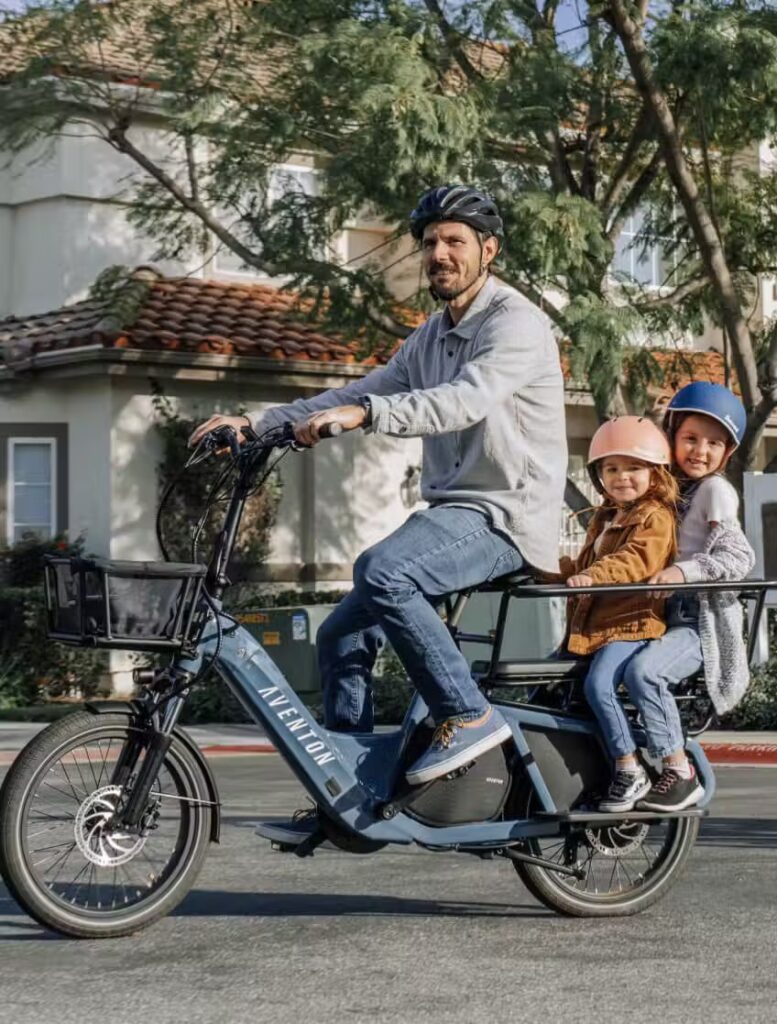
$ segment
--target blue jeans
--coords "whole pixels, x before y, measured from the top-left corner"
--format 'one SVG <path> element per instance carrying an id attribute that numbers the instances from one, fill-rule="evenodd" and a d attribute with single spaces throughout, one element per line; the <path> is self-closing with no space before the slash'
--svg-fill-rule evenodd
<path id="1" fill-rule="evenodd" d="M 317 636 L 318 659 L 324 698 L 324 715 L 327 728 L 345 731 L 370 731 L 373 726 L 372 669 L 384 641 L 388 639 L 437 723 L 453 716 L 479 716 L 490 706 L 472 679 L 468 665 L 434 606 L 440 598 L 521 568 L 523 560 L 518 550 L 506 537 L 492 529 L 488 515 L 477 510 L 451 505 L 440 505 L 414 513 L 397 531 L 360 555 L 354 566 L 354 587 L 322 625 Z"/>
<path id="2" fill-rule="evenodd" d="M 697 607 L 695 595 L 690 595 L 691 599 L 679 600 L 679 595 L 667 603 L 667 632 L 660 638 L 650 641 L 616 641 L 602 648 L 593 656 L 585 684 L 585 695 L 597 718 L 609 753 L 614 758 L 628 755 L 636 749 L 623 709 L 615 694 L 619 682 L 623 682 L 634 705 L 638 710 L 647 738 L 647 749 L 651 756 L 663 758 L 684 747 L 684 736 L 677 705 L 669 688 L 696 673 L 703 664 L 701 645 L 695 617 Z"/>
<path id="3" fill-rule="evenodd" d="M 628 756 L 636 751 L 636 744 L 631 733 L 630 727 L 621 703 L 616 696 L 617 685 L 623 681 L 630 661 L 646 645 L 646 641 L 613 641 L 596 651 L 592 657 L 584 685 L 585 696 L 599 724 L 606 748 L 612 759 Z"/>
<path id="4" fill-rule="evenodd" d="M 684 735 L 676 703 L 669 689 L 670 685 L 681 681 L 697 672 L 703 663 L 700 639 L 695 623 L 669 612 L 668 618 L 668 630 L 661 638 L 646 643 L 627 665 L 624 680 L 632 701 L 638 710 L 647 736 L 647 749 L 652 756 L 664 757 L 684 747 Z"/>

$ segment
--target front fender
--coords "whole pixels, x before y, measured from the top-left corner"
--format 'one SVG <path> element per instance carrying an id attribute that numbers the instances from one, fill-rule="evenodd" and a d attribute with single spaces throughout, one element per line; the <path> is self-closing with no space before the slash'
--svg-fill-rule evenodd
<path id="1" fill-rule="evenodd" d="M 176 727 L 173 734 L 176 740 L 184 746 L 197 763 L 205 779 L 208 791 L 208 798 L 213 804 L 213 809 L 210 837 L 212 842 L 220 842 L 221 806 L 217 786 L 211 769 L 206 759 L 195 742 L 183 728 Z M 93 714 L 125 714 L 142 725 L 145 718 L 140 705 L 135 701 L 102 701 L 85 703 L 85 709 Z"/>

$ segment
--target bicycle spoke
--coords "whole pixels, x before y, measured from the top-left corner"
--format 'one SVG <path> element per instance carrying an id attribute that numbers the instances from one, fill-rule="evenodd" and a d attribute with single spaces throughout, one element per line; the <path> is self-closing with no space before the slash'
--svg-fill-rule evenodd
<path id="1" fill-rule="evenodd" d="M 39 780 L 29 799 L 24 838 L 29 866 L 52 897 L 91 913 L 116 911 L 144 900 L 170 877 L 170 865 L 177 856 L 181 836 L 197 801 L 166 762 L 154 784 L 149 809 L 155 811 L 147 834 L 111 829 L 111 804 L 119 789 L 110 785 L 110 767 L 117 743 L 122 748 L 125 738 L 103 736 L 81 742 L 64 751 Z M 164 796 L 164 807 L 158 803 Z"/>

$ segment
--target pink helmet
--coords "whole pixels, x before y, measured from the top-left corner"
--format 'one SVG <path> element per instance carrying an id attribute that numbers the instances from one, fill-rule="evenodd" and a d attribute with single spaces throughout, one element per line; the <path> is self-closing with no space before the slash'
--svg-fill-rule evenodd
<path id="1" fill-rule="evenodd" d="M 671 448 L 666 435 L 650 419 L 634 416 L 621 416 L 606 422 L 597 429 L 590 443 L 588 457 L 588 468 L 593 484 L 601 494 L 602 486 L 594 465 L 604 458 L 611 455 L 620 455 L 629 456 L 651 464 L 669 466 L 671 462 Z"/>

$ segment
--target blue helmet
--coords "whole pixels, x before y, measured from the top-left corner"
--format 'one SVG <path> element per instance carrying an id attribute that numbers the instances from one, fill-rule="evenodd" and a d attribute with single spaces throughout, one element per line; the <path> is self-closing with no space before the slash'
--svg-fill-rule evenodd
<path id="1" fill-rule="evenodd" d="M 663 423 L 666 432 L 671 434 L 675 413 L 698 413 L 709 416 L 717 421 L 727 429 L 736 447 L 741 443 L 745 432 L 747 418 L 745 409 L 740 400 L 727 388 L 721 385 L 705 381 L 695 381 L 683 387 L 676 393 L 668 404 Z"/>

